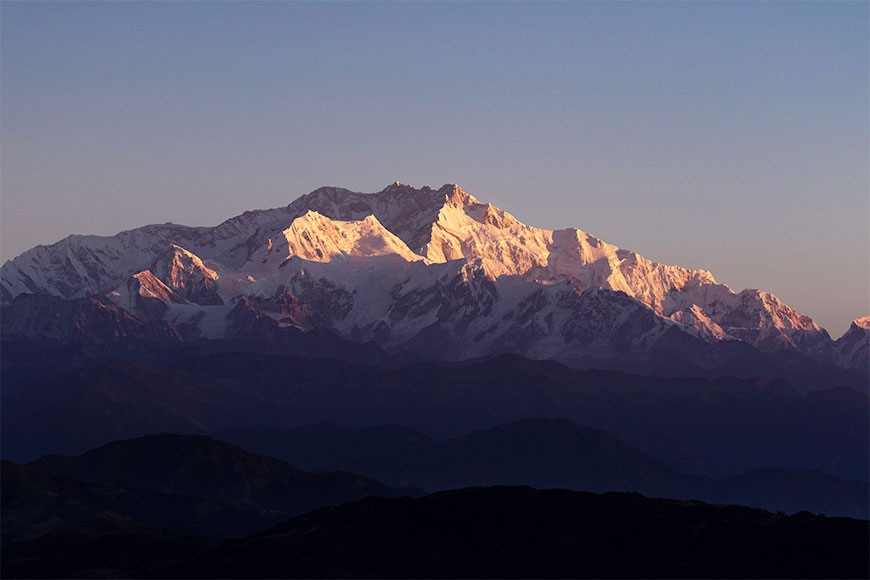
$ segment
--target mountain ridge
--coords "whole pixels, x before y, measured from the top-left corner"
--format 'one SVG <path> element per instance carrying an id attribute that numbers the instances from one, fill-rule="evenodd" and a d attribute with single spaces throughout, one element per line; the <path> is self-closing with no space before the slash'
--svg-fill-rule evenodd
<path id="1" fill-rule="evenodd" d="M 681 472 L 724 476 L 766 466 L 812 469 L 851 479 L 866 479 L 868 456 L 867 394 L 843 387 L 801 394 L 782 380 L 720 378 L 715 379 L 646 377 L 611 371 L 574 369 L 553 361 L 534 361 L 509 354 L 464 364 L 427 361 L 390 369 L 372 364 L 255 353 L 224 353 L 181 355 L 161 362 L 121 361 L 96 365 L 34 381 L 28 368 L 16 369 L 4 362 L 0 429 L 3 457 L 14 460 L 33 459 L 47 453 L 78 453 L 113 440 L 158 432 L 201 433 L 256 424 L 287 428 L 323 421 L 335 421 L 358 426 L 401 424 L 435 437 L 450 437 L 531 417 L 567 418 L 586 426 L 607 431 Z M 3 347 L 3 357 L 16 356 L 14 363 L 32 357 L 40 367 L 64 353 L 56 351 L 28 353 L 19 347 Z"/>
<path id="2" fill-rule="evenodd" d="M 464 487 L 496 485 L 528 485 L 538 489 L 571 489 L 581 491 L 630 491 L 650 496 L 752 506 L 791 513 L 803 510 L 830 515 L 865 518 L 869 515 L 868 483 L 847 480 L 812 470 L 759 467 L 746 473 L 717 479 L 679 473 L 603 430 L 588 428 L 566 419 L 530 418 L 484 430 L 477 430 L 452 438 L 436 440 L 405 426 L 374 426 L 358 429 L 331 422 L 280 430 L 262 426 L 233 429 L 214 433 L 210 436 L 314 470 L 342 468 L 366 475 L 390 485 L 415 485 L 431 492 Z"/>
<path id="3" fill-rule="evenodd" d="M 162 320 L 187 327 L 207 339 L 224 339 L 233 324 L 228 315 L 242 297 L 255 304 L 294 302 L 310 314 L 305 319 L 285 316 L 281 308 L 260 310 L 280 327 L 288 325 L 304 330 L 327 329 L 355 342 L 372 341 L 391 352 L 408 347 L 419 356 L 458 360 L 507 352 L 558 360 L 581 367 L 596 359 L 648 361 L 666 351 L 670 327 L 710 345 L 740 342 L 766 354 L 792 350 L 827 364 L 863 369 L 863 344 L 870 341 L 870 330 L 862 326 L 845 340 L 835 341 L 809 317 L 793 310 L 771 294 L 750 288 L 735 293 L 707 272 L 656 263 L 575 228 L 548 230 L 528 226 L 492 204 L 483 204 L 456 185 L 416 188 L 397 182 L 374 194 L 332 187 L 322 187 L 278 209 L 248 211 L 209 229 L 168 224 L 147 226 L 108 237 L 71 236 L 51 246 L 37 246 L 1 266 L 0 301 L 6 308 L 23 293 L 41 293 L 69 298 L 101 297 L 144 319 Z"/>

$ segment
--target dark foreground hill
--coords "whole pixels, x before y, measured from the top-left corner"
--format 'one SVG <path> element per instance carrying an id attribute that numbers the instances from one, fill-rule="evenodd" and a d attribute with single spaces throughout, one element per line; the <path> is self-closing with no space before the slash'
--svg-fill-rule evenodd
<path id="1" fill-rule="evenodd" d="M 182 532 L 210 538 L 226 538 L 260 531 L 287 518 L 286 514 L 249 504 L 211 500 L 189 495 L 128 487 L 106 482 L 89 481 L 45 472 L 36 468 L 2 461 L 2 515 L 0 521 L 3 544 L 20 540 L 28 540 L 73 529 L 89 529 L 102 532 L 143 533 L 155 534 L 170 531 Z"/>
<path id="2" fill-rule="evenodd" d="M 3 551 L 3 577 L 293 578 L 320 577 L 571 578 L 866 578 L 869 572 L 870 527 L 867 521 L 823 517 L 803 512 L 788 517 L 750 508 L 646 498 L 640 495 L 620 493 L 596 494 L 556 490 L 539 491 L 520 486 L 454 490 L 418 498 L 386 499 L 370 498 L 300 516 L 254 536 L 220 543 L 196 543 L 188 537 L 75 532 L 10 545 Z"/>

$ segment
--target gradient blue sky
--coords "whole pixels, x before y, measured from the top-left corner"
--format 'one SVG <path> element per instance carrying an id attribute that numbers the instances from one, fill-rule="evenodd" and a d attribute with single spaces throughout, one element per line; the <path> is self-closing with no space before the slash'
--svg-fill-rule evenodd
<path id="1" fill-rule="evenodd" d="M 854 318 L 870 312 L 870 76 L 867 2 L 670 3 L 91 3 L 3 2 L 0 6 L 0 251 L 4 261 L 38 243 L 52 243 L 71 233 L 107 234 L 157 221 L 210 226 L 248 209 L 280 206 L 323 184 L 376 192 L 395 179 L 418 186 L 456 182 L 483 201 L 491 201 L 529 224 L 550 228 L 575 226 L 657 261 L 707 269 L 737 291 L 747 286 L 770 290 L 838 336 Z"/>

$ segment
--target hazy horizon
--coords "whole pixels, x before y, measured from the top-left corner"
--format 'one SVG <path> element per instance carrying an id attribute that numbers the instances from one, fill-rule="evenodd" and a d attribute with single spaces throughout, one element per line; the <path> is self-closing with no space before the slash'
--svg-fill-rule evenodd
<path id="1" fill-rule="evenodd" d="M 456 183 L 482 201 L 495 204 L 527 224 L 550 229 L 576 227 L 656 261 L 707 270 L 734 290 L 761 287 L 812 318 L 837 338 L 854 318 L 870 314 L 870 75 L 868 3 L 579 3 L 575 4 L 399 3 L 3 3 L 0 7 L 0 253 L 3 263 L 36 244 L 51 244 L 70 234 L 109 235 L 153 222 L 214 225 L 245 210 L 278 207 L 325 184 L 372 193 L 397 180 L 419 187 Z"/>

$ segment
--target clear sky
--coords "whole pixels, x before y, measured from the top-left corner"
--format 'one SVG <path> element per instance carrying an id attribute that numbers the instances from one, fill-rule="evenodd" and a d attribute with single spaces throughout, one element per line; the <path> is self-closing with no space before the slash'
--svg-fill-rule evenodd
<path id="1" fill-rule="evenodd" d="M 3 2 L 0 9 L 0 248 L 4 261 L 38 243 L 52 243 L 71 233 L 107 234 L 157 221 L 211 226 L 244 210 L 280 206 L 324 184 L 374 192 L 397 180 L 417 186 L 452 183 L 538 227 L 575 226 L 657 261 L 707 269 L 736 291 L 749 286 L 770 291 L 838 336 L 854 317 L 870 314 L 870 76 L 867 2 L 591 3 L 293 3 L 214 2 L 173 3 Z"/>

